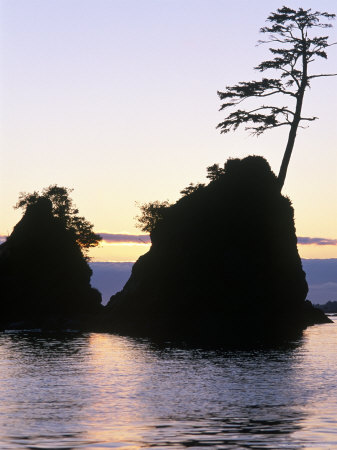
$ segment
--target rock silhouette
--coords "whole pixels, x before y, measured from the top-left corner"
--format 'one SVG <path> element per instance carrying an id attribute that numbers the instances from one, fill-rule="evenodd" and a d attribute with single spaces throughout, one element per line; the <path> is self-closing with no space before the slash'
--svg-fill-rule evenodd
<path id="1" fill-rule="evenodd" d="M 51 203 L 48 199 L 40 197 L 35 204 L 28 206 L 24 215 L 15 227 L 12 233 L 0 247 L 0 293 L 1 301 L 0 305 L 1 313 L 0 323 L 2 327 L 37 328 L 52 329 L 58 328 L 77 327 L 81 328 L 89 326 L 90 318 L 101 310 L 101 294 L 90 286 L 90 279 L 92 272 L 80 249 L 72 232 L 66 229 L 59 219 L 53 216 Z"/>
<path id="2" fill-rule="evenodd" d="M 277 179 L 266 160 L 255 155 L 241 159 L 228 160 L 218 177 L 207 185 L 191 191 L 163 212 L 163 217 L 151 232 L 152 248 L 134 264 L 131 276 L 122 291 L 112 296 L 106 308 L 104 323 L 107 329 L 133 335 L 148 336 L 159 336 L 165 338 L 187 338 L 224 342 L 245 343 L 254 341 L 264 342 L 296 336 L 308 325 L 329 321 L 322 312 L 314 308 L 306 299 L 308 289 L 297 248 L 293 209 L 289 199 L 281 195 Z"/>

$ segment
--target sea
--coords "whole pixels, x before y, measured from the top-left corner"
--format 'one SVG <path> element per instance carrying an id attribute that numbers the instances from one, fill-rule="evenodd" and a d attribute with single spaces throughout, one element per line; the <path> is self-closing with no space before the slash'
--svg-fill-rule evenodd
<path id="1" fill-rule="evenodd" d="M 163 449 L 205 448 L 246 449 L 337 449 L 337 317 L 331 317 L 335 323 L 309 327 L 299 340 L 274 348 L 231 349 L 221 348 L 192 348 L 183 344 L 161 343 L 110 334 L 68 332 L 61 334 L 44 334 L 38 331 L 0 332 L 0 449 L 136 449 L 140 448 Z"/>

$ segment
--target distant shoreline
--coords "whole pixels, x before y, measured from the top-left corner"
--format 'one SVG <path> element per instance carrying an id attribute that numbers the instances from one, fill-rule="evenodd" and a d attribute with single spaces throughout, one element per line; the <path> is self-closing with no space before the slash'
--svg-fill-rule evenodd
<path id="1" fill-rule="evenodd" d="M 318 307 L 325 304 L 329 301 L 337 301 L 337 258 L 321 259 L 308 259 L 302 258 L 303 269 L 306 273 L 306 277 L 309 287 L 308 299 Z M 132 267 L 135 262 L 116 262 L 110 261 L 94 262 L 88 263 L 93 271 L 93 275 L 91 279 L 91 284 L 98 289 L 102 294 L 104 304 L 106 304 L 110 297 L 117 292 L 121 290 L 131 274 Z"/>

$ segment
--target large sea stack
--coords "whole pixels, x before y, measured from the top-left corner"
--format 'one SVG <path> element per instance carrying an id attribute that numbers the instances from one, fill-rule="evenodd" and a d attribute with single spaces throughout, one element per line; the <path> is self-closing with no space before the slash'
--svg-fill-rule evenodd
<path id="1" fill-rule="evenodd" d="M 84 328 L 90 327 L 91 317 L 101 311 L 101 294 L 90 286 L 91 270 L 81 251 L 71 231 L 66 229 L 60 220 L 53 216 L 51 202 L 45 198 L 39 198 L 35 204 L 28 206 L 24 215 L 15 227 L 12 233 L 0 247 L 0 328 L 41 328 L 49 330 L 79 327 Z"/>
<path id="2" fill-rule="evenodd" d="M 151 233 L 152 246 L 149 251 L 135 263 L 129 280 L 122 291 L 112 297 L 106 308 L 105 326 L 112 331 L 141 336 L 158 336 L 169 339 L 195 339 L 201 341 L 216 341 L 220 343 L 244 344 L 256 342 L 267 342 L 297 336 L 307 325 L 330 321 L 306 300 L 308 288 L 298 252 L 294 221 L 294 213 L 289 199 L 281 195 L 277 179 L 266 160 L 256 155 L 241 159 L 228 160 L 222 173 L 207 185 L 194 190 L 164 211 L 163 218 Z"/>

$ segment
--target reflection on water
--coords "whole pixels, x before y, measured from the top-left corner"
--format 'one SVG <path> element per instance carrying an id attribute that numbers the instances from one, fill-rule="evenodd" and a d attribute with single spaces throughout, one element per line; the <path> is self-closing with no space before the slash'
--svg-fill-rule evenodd
<path id="1" fill-rule="evenodd" d="M 29 448 L 34 449 L 116 448 L 163 447 L 178 448 L 190 447 L 237 448 L 337 448 L 336 418 L 337 414 L 337 379 L 335 362 L 336 326 L 328 324 L 309 328 L 302 340 L 291 347 L 271 350 L 237 351 L 190 349 L 156 346 L 145 340 L 138 340 L 106 334 L 72 334 L 60 336 L 23 333 L 0 334 L 0 449 Z"/>

